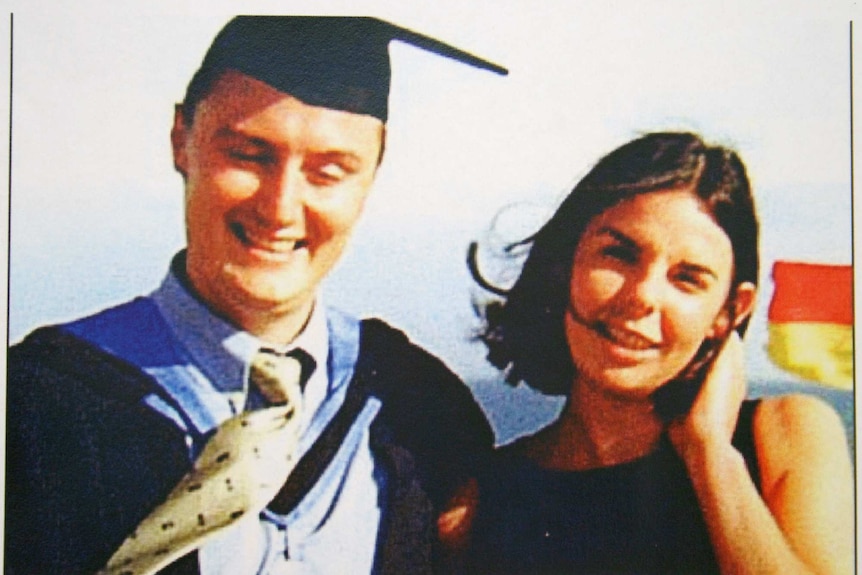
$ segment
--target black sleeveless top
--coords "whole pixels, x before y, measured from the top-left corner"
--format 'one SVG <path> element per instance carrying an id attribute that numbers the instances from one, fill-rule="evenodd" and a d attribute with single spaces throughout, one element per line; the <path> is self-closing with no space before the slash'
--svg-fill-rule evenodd
<path id="1" fill-rule="evenodd" d="M 719 573 L 704 520 L 685 467 L 668 438 L 664 436 L 657 450 L 643 458 L 616 466 L 574 472 L 543 469 L 522 457 L 501 451 L 480 479 L 480 502 L 473 525 L 472 545 L 465 573 L 512 574 L 602 573 L 651 574 Z M 758 401 L 746 401 L 743 405 L 733 442 L 745 459 L 750 473 L 759 487 L 759 477 L 751 423 Z"/>

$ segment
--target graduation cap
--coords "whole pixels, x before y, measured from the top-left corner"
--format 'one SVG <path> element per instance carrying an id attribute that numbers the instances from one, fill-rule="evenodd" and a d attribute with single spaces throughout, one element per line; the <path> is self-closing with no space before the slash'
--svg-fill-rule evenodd
<path id="1" fill-rule="evenodd" d="M 399 40 L 449 58 L 503 75 L 509 73 L 506 69 L 435 39 L 372 17 L 294 16 L 238 16 L 230 21 L 216 36 L 187 92 L 186 103 L 195 102 L 206 95 L 212 82 L 224 71 L 230 69 L 241 72 L 312 105 L 370 115 L 386 122 L 391 73 L 388 45 L 393 40 Z"/>

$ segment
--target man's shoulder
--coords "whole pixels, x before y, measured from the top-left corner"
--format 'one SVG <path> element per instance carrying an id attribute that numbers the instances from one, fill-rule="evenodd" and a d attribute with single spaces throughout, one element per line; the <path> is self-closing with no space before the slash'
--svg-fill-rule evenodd
<path id="1" fill-rule="evenodd" d="M 56 394 L 56 387 L 61 386 L 64 393 L 71 395 L 79 393 L 94 398 L 135 402 L 153 390 L 153 381 L 119 351 L 124 341 L 126 346 L 144 345 L 145 334 L 157 320 L 152 302 L 146 298 L 137 298 L 128 302 L 67 323 L 38 327 L 19 342 L 9 348 L 7 356 L 7 390 L 10 400 L 19 395 L 38 396 Z"/>
<path id="2" fill-rule="evenodd" d="M 413 372 L 412 377 L 461 382 L 459 378 L 449 369 L 441 359 L 410 339 L 405 332 L 378 318 L 366 318 L 361 321 L 360 344 L 360 365 L 368 364 L 376 371 L 388 368 Z"/>
<path id="3" fill-rule="evenodd" d="M 150 297 L 137 297 L 131 300 L 106 308 L 73 320 L 39 327 L 30 332 L 24 339 L 10 347 L 10 352 L 27 353 L 49 346 L 67 345 L 71 347 L 79 347 L 87 342 L 110 353 L 110 346 L 101 345 L 105 342 L 148 331 L 159 320 L 159 314 L 155 304 Z"/>
<path id="4" fill-rule="evenodd" d="M 30 344 L 43 339 L 44 334 L 59 330 L 80 336 L 81 332 L 90 329 L 116 327 L 128 324 L 133 316 L 141 316 L 143 311 L 155 310 L 155 305 L 150 297 L 140 296 L 120 303 L 106 307 L 69 320 L 46 324 L 35 328 L 22 340 L 10 347 L 14 348 L 26 342 Z"/>
<path id="5" fill-rule="evenodd" d="M 130 331 L 139 333 L 151 330 L 161 317 L 153 298 L 141 296 L 114 306 L 105 308 L 97 312 L 59 326 L 60 328 L 81 338 L 98 344 L 100 340 L 126 336 Z"/>
<path id="6" fill-rule="evenodd" d="M 380 318 L 374 317 L 369 317 L 361 320 L 362 335 L 365 341 L 371 340 L 379 344 L 384 345 L 409 346 L 418 348 L 418 345 L 412 343 L 404 331 L 391 325 L 387 322 Z"/>
<path id="7" fill-rule="evenodd" d="M 90 572 L 105 561 L 122 536 L 139 520 L 140 510 L 150 508 L 187 468 L 187 449 L 182 431 L 139 400 L 150 391 L 153 381 L 135 367 L 57 325 L 38 328 L 9 350 L 7 369 L 7 501 L 14 509 L 10 540 L 49 550 L 35 565 L 50 564 L 52 568 L 19 568 L 14 572 Z M 17 545 L 13 560 L 20 564 L 33 561 L 33 556 Z"/>
<path id="8" fill-rule="evenodd" d="M 175 337 L 153 298 L 142 296 L 57 327 L 63 331 L 89 343 L 109 355 L 136 366 L 149 365 L 169 365 L 176 359 Z"/>
<path id="9" fill-rule="evenodd" d="M 357 370 L 360 376 L 369 378 L 374 393 L 382 399 L 387 413 L 397 412 L 396 418 L 403 418 L 408 426 L 424 426 L 435 430 L 448 422 L 456 428 L 471 429 L 482 438 L 490 432 L 482 411 L 466 383 L 447 366 L 442 360 L 409 339 L 404 332 L 379 319 L 367 319 L 362 322 L 361 350 Z"/>
<path id="10" fill-rule="evenodd" d="M 119 399 L 137 399 L 151 391 L 151 381 L 135 366 L 68 331 L 61 326 L 39 327 L 21 341 L 10 348 L 7 357 L 7 392 L 11 397 L 18 391 L 28 390 L 28 394 L 36 393 L 39 388 L 51 389 L 61 380 L 68 390 L 72 390 L 69 386 L 77 386 L 99 396 L 113 396 Z"/>

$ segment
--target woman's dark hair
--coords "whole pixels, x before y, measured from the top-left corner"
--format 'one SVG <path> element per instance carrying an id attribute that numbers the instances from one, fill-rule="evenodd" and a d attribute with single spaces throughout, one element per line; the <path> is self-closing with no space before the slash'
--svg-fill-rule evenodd
<path id="1" fill-rule="evenodd" d="M 569 298 L 569 287 L 574 251 L 583 233 L 593 218 L 624 200 L 643 193 L 681 188 L 690 189 L 702 202 L 706 210 L 730 238 L 734 259 L 734 275 L 731 285 L 731 294 L 741 281 L 757 284 L 759 269 L 758 242 L 758 223 L 746 170 L 739 156 L 730 149 L 706 144 L 697 134 L 668 132 L 648 134 L 627 143 L 603 157 L 573 189 L 546 224 L 533 236 L 516 244 L 532 244 L 519 278 L 503 300 L 489 303 L 482 309 L 485 325 L 478 337 L 488 348 L 488 361 L 505 372 L 507 381 L 514 384 L 521 381 L 546 394 L 568 394 L 574 372 L 564 329 L 564 317 Z M 475 261 L 471 261 L 471 271 L 479 286 L 490 287 L 479 271 Z M 742 335 L 747 327 L 747 320 L 736 329 Z"/>

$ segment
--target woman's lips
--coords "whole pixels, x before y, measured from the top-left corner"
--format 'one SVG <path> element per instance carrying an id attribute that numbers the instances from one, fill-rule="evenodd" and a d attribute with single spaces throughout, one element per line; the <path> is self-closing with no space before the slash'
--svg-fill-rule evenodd
<path id="1" fill-rule="evenodd" d="M 601 322 L 597 322 L 594 328 L 598 333 L 618 346 L 637 351 L 652 349 L 659 347 L 659 343 L 635 331 L 622 327 Z"/>
<path id="2" fill-rule="evenodd" d="M 640 351 L 656 349 L 660 347 L 661 343 L 639 332 L 603 319 L 589 320 L 580 315 L 573 306 L 569 305 L 569 314 L 573 320 L 620 348 L 633 351 Z"/>

